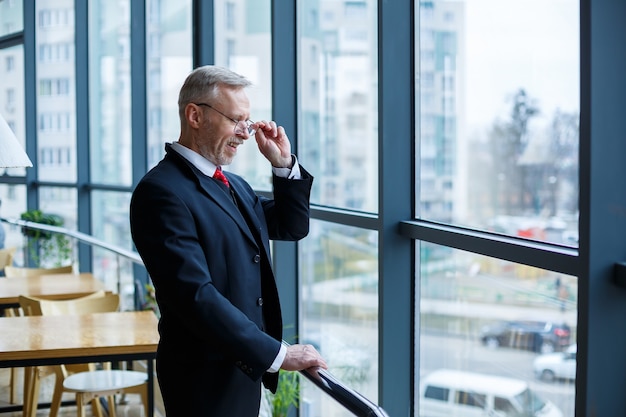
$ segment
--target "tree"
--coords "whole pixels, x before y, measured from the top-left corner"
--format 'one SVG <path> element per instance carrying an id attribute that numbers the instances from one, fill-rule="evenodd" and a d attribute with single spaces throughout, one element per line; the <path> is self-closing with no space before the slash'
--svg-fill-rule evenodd
<path id="1" fill-rule="evenodd" d="M 490 134 L 490 139 L 493 173 L 492 180 L 494 182 L 492 198 L 494 206 L 499 208 L 497 212 L 510 215 L 519 215 L 523 213 L 528 205 L 531 194 L 532 188 L 526 166 L 518 163 L 528 144 L 529 137 L 528 128 L 531 118 L 539 114 L 539 108 L 534 104 L 534 100 L 527 95 L 524 89 L 519 89 L 512 98 L 511 119 L 504 122 L 496 121 Z"/>
<path id="2" fill-rule="evenodd" d="M 489 135 L 489 145 L 491 156 L 491 165 L 490 184 L 492 204 L 497 214 L 518 216 L 527 215 L 550 217 L 557 216 L 559 212 L 575 213 L 578 208 L 578 159 L 579 137 L 579 113 L 564 113 L 557 109 L 551 120 L 544 129 L 530 129 L 531 120 L 541 113 L 533 98 L 527 95 L 524 89 L 519 89 L 512 98 L 512 105 L 509 120 L 495 122 Z"/>
<path id="3" fill-rule="evenodd" d="M 576 213 L 578 209 L 579 142 L 579 112 L 564 113 L 557 109 L 550 126 L 551 150 L 552 154 L 558 157 L 553 160 L 556 184 L 553 197 L 556 213 L 560 209 L 569 213 Z"/>

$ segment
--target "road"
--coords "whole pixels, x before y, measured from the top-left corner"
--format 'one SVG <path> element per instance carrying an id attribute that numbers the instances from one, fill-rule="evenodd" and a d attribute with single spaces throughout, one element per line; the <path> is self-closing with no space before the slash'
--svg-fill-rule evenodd
<path id="1" fill-rule="evenodd" d="M 538 354 L 532 352 L 508 348 L 502 348 L 490 349 L 483 346 L 476 339 L 468 337 L 467 338 L 426 334 L 422 333 L 420 343 L 420 374 L 424 375 L 439 368 L 450 368 L 520 379 L 528 382 L 530 388 L 541 397 L 554 403 L 563 413 L 564 417 L 574 417 L 575 393 L 574 382 L 561 382 L 547 383 L 536 379 L 533 374 L 532 363 Z"/>

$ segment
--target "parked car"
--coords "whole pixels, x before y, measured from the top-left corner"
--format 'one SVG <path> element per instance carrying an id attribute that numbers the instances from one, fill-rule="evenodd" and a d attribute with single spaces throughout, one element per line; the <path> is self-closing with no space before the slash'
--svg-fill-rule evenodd
<path id="1" fill-rule="evenodd" d="M 483 344 L 491 348 L 502 347 L 509 347 L 528 350 L 541 353 L 551 353 L 557 351 L 561 351 L 571 344 L 571 329 L 567 324 L 563 323 L 558 324 L 548 321 L 504 321 L 491 326 L 484 326 L 480 335 L 480 339 Z"/>
<path id="2" fill-rule="evenodd" d="M 576 375 L 576 361 L 577 345 L 573 344 L 563 352 L 551 353 L 538 356 L 533 362 L 533 369 L 536 377 L 539 379 L 550 382 L 559 379 L 574 380 Z"/>
<path id="3" fill-rule="evenodd" d="M 423 378 L 420 387 L 420 398 L 419 405 L 421 417 L 449 417 L 453 416 L 474 417 L 563 417 L 562 411 L 553 403 L 542 398 L 530 388 L 526 381 L 513 378 L 447 369 L 440 369 L 434 371 Z"/>

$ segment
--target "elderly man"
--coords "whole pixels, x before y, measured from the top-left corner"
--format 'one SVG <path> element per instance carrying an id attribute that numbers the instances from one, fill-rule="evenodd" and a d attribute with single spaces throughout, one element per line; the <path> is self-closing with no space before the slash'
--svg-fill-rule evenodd
<path id="1" fill-rule="evenodd" d="M 154 284 L 161 316 L 159 327 L 161 338 L 157 355 L 157 373 L 167 415 L 173 417 L 205 416 L 258 417 L 262 382 L 272 391 L 276 390 L 279 369 L 296 370 L 327 366 L 318 352 L 310 345 L 282 346 L 282 323 L 279 299 L 271 264 L 269 241 L 274 239 L 295 241 L 307 236 L 309 228 L 309 197 L 313 179 L 292 154 L 289 140 L 283 128 L 272 121 L 250 121 L 250 104 L 244 89 L 251 84 L 247 79 L 225 68 L 206 66 L 195 69 L 188 77 L 181 89 L 178 102 L 181 130 L 178 141 L 167 145 L 165 158 L 140 181 L 132 196 L 130 218 L 133 239 Z M 261 153 L 272 165 L 274 194 L 273 200 L 257 196 L 247 182 L 238 175 L 222 172 L 221 167 L 231 163 L 240 145 L 253 136 Z"/>

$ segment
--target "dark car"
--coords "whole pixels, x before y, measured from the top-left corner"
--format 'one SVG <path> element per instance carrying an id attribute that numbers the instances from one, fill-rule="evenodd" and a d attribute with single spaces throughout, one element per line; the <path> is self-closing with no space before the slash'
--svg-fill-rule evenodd
<path id="1" fill-rule="evenodd" d="M 542 353 L 549 353 L 562 350 L 571 344 L 571 329 L 567 324 L 563 323 L 558 324 L 548 321 L 504 321 L 491 326 L 484 326 L 481 332 L 480 339 L 485 346 L 493 348 L 500 347 L 509 347 L 527 350 Z"/>

